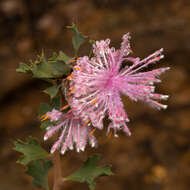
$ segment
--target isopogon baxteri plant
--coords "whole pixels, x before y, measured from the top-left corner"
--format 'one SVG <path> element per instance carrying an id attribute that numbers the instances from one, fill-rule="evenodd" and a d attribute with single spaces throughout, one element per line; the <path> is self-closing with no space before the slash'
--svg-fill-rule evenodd
<path id="1" fill-rule="evenodd" d="M 90 41 L 92 45 L 92 55 L 77 56 L 79 48 L 84 42 L 88 38 L 80 33 L 74 24 L 68 28 L 73 29 L 74 35 L 72 41 L 75 52 L 75 56 L 71 57 L 62 52 L 55 54 L 50 58 L 46 59 L 44 55 L 38 56 L 37 60 L 28 64 L 21 63 L 16 72 L 29 73 L 35 77 L 49 82 L 51 86 L 43 91 L 51 97 L 51 104 L 41 104 L 39 112 L 39 117 L 42 123 L 41 128 L 45 130 L 44 135 L 44 141 L 49 140 L 53 135 L 57 137 L 52 146 L 50 151 L 45 151 L 34 138 L 30 137 L 27 143 L 19 140 L 15 142 L 15 150 L 22 153 L 24 155 L 17 161 L 21 164 L 25 165 L 27 169 L 26 173 L 33 177 L 34 184 L 45 189 L 49 189 L 47 175 L 50 168 L 54 165 L 54 170 L 55 176 L 53 189 L 58 190 L 66 180 L 70 180 L 88 183 L 91 190 L 95 188 L 94 179 L 102 175 L 113 175 L 109 166 L 96 166 L 98 159 L 98 155 L 94 155 L 87 160 L 82 167 L 72 174 L 66 177 L 62 177 L 59 156 L 64 154 L 70 150 L 76 149 L 76 152 L 84 151 L 88 142 L 93 147 L 101 146 L 97 141 L 95 131 L 107 128 L 106 136 L 113 132 L 115 137 L 118 137 L 118 131 L 122 129 L 129 137 L 131 133 L 128 126 L 129 119 L 120 96 L 122 95 L 126 96 L 133 101 L 141 101 L 156 109 L 165 109 L 168 107 L 158 101 L 162 100 L 166 100 L 169 96 L 156 93 L 154 84 L 160 82 L 159 76 L 170 68 L 168 67 L 148 70 L 148 66 L 152 64 L 157 64 L 164 56 L 162 55 L 163 49 L 158 50 L 145 58 L 133 57 L 130 42 L 130 33 L 123 35 L 121 46 L 118 50 L 111 46 L 109 39 L 98 41 Z M 104 127 L 103 120 L 107 115 L 110 121 L 109 125 Z M 40 172 L 40 176 L 36 174 Z"/>

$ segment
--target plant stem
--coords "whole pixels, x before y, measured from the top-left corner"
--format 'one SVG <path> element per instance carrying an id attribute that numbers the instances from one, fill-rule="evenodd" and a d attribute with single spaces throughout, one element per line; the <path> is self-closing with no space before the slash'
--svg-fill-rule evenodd
<path id="1" fill-rule="evenodd" d="M 60 155 L 59 151 L 56 151 L 54 155 L 54 160 L 53 158 L 54 166 L 54 183 L 53 190 L 60 190 L 63 182 L 62 177 L 61 162 Z"/>
<path id="2" fill-rule="evenodd" d="M 54 164 L 54 181 L 53 190 L 60 190 L 63 184 L 63 180 L 64 181 L 62 176 L 61 163 L 60 154 L 58 149 L 54 154 L 53 162 Z M 61 91 L 61 89 L 59 93 L 60 95 L 60 103 L 62 107 L 63 105 L 63 95 Z M 55 82 L 58 84 L 58 81 Z"/>

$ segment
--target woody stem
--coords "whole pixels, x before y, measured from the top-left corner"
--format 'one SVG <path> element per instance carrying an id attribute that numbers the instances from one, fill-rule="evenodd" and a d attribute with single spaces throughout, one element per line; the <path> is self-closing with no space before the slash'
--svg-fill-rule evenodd
<path id="1" fill-rule="evenodd" d="M 53 164 L 54 162 L 54 183 L 53 190 L 60 190 L 62 185 L 62 173 L 61 168 L 61 164 L 60 160 L 61 162 L 59 151 L 56 151 L 54 155 Z"/>
<path id="2" fill-rule="evenodd" d="M 61 165 L 61 160 L 59 151 L 56 151 L 54 154 L 53 162 L 54 164 L 54 181 L 53 190 L 60 190 L 62 186 L 63 182 L 62 174 Z M 62 106 L 63 104 L 63 96 L 61 92 L 60 93 L 60 102 Z"/>

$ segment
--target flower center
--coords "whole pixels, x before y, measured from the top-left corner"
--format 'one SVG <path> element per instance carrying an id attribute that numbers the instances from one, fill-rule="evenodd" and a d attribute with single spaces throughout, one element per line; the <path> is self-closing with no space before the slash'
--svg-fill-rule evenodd
<path id="1" fill-rule="evenodd" d="M 106 74 L 105 74 L 103 79 L 102 77 L 102 88 L 104 88 L 104 90 L 109 90 L 107 91 L 113 90 L 114 87 L 115 89 L 115 84 L 114 86 L 115 82 L 114 83 L 115 79 L 115 75 L 111 72 L 110 72 Z"/>
<path id="2" fill-rule="evenodd" d="M 106 81 L 105 79 L 105 86 L 103 86 L 107 89 L 111 89 L 109 88 L 113 87 L 113 76 L 112 75 L 108 77 Z"/>

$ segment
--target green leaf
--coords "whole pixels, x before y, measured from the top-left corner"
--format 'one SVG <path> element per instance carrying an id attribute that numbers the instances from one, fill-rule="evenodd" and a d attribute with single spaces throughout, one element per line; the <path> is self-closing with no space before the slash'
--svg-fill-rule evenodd
<path id="1" fill-rule="evenodd" d="M 63 61 L 67 64 L 70 64 L 70 62 L 68 62 L 74 58 L 67 56 L 64 52 L 60 51 L 58 57 L 57 55 L 57 60 L 59 61 Z"/>
<path id="2" fill-rule="evenodd" d="M 39 115 L 40 118 L 42 116 L 49 111 L 53 110 L 52 109 L 52 108 L 49 104 L 45 103 L 40 103 L 40 107 L 38 111 Z"/>
<path id="3" fill-rule="evenodd" d="M 77 55 L 79 49 L 82 44 L 86 41 L 87 37 L 87 36 L 84 35 L 80 32 L 79 31 L 76 26 L 75 24 L 71 24 L 73 25 L 71 26 L 66 27 L 69 28 L 73 30 L 74 34 L 74 35 L 72 39 L 73 46 L 75 51 L 75 55 Z"/>
<path id="4" fill-rule="evenodd" d="M 53 108 L 59 110 L 61 107 L 61 100 L 60 96 L 57 96 L 53 98 L 51 102 L 51 104 L 52 110 Z"/>
<path id="5" fill-rule="evenodd" d="M 30 73 L 31 71 L 30 72 L 31 69 L 29 65 L 22 63 L 20 63 L 18 69 L 17 67 L 16 72 L 21 73 Z"/>
<path id="6" fill-rule="evenodd" d="M 63 76 L 63 75 L 67 75 L 69 74 L 71 69 L 64 63 L 59 61 L 52 61 L 50 62 L 42 62 L 38 64 L 34 64 L 32 68 L 33 77 L 38 78 L 59 78 Z"/>
<path id="7" fill-rule="evenodd" d="M 27 73 L 32 73 L 34 78 L 46 79 L 50 79 L 59 78 L 63 76 L 63 75 L 67 75 L 70 74 L 71 70 L 70 66 L 69 66 L 63 62 L 65 61 L 60 60 L 55 56 L 52 58 L 46 59 L 43 53 L 42 54 L 41 56 L 38 56 L 37 60 L 28 64 L 21 63 L 16 71 L 18 72 Z"/>
<path id="8" fill-rule="evenodd" d="M 113 175 L 112 171 L 111 170 L 111 166 L 107 165 L 103 166 L 97 166 L 97 163 L 99 159 L 99 155 L 93 155 L 93 156 L 87 159 L 87 160 L 82 167 L 69 176 L 64 179 L 66 180 L 70 180 L 80 182 L 87 182 L 89 186 L 90 190 L 94 190 L 96 185 L 94 181 L 94 179 L 100 176 L 108 176 Z"/>
<path id="9" fill-rule="evenodd" d="M 24 142 L 20 140 L 18 140 L 13 144 L 15 145 L 14 150 L 19 152 L 23 154 L 17 162 L 18 163 L 23 164 L 21 165 L 26 165 L 32 161 L 40 159 L 43 159 L 47 157 L 48 155 L 48 154 L 39 144 L 34 138 L 30 137 L 28 142 Z"/>
<path id="10" fill-rule="evenodd" d="M 49 190 L 48 181 L 48 174 L 49 170 L 53 165 L 52 161 L 48 161 L 42 160 L 44 161 L 35 160 L 37 161 L 34 161 L 28 164 L 27 169 L 25 172 L 27 174 L 33 177 L 33 181 L 32 182 L 33 184 L 39 187 L 46 188 L 44 189 Z"/>
<path id="11" fill-rule="evenodd" d="M 60 87 L 62 86 L 59 85 L 56 85 L 52 86 L 44 90 L 45 93 L 49 95 L 51 99 L 55 97 L 56 96 L 58 92 Z"/>

